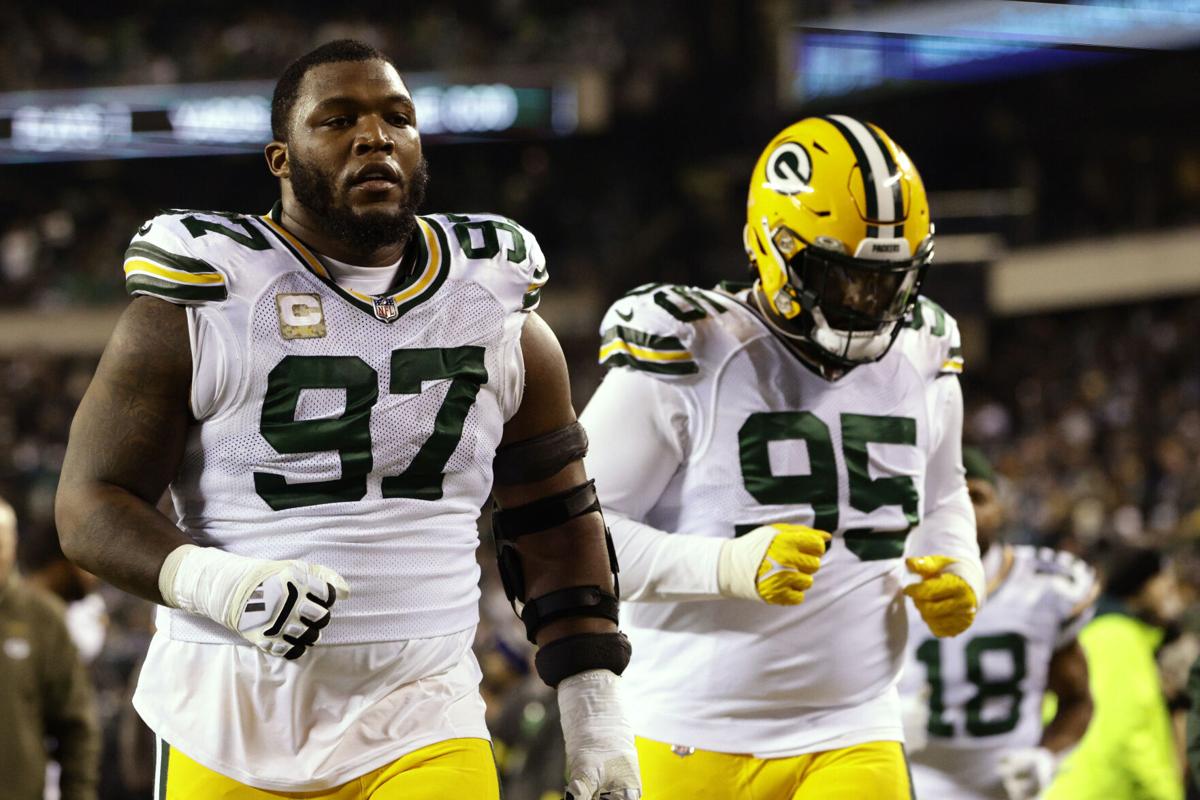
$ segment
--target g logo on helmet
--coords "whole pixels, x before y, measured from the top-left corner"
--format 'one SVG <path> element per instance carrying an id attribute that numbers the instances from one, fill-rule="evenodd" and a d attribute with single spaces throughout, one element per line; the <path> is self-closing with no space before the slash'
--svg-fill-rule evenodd
<path id="1" fill-rule="evenodd" d="M 812 162 L 806 149 L 797 142 L 784 142 L 774 149 L 767 159 L 765 170 L 768 187 L 779 193 L 789 195 L 800 193 L 808 188 L 812 173 Z"/>

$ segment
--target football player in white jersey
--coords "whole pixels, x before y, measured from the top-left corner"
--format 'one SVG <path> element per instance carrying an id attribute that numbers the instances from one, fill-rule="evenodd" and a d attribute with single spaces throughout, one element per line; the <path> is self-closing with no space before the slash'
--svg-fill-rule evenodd
<path id="1" fill-rule="evenodd" d="M 479 686 L 480 672 L 470 648 L 478 618 L 477 517 L 491 492 L 502 509 L 495 516 L 503 579 L 538 649 L 537 670 L 558 692 L 566 744 L 569 797 L 629 800 L 639 795 L 633 736 L 618 703 L 616 681 L 630 654 L 617 625 L 611 547 L 581 460 L 587 441 L 572 412 L 564 357 L 552 332 L 533 312 L 547 272 L 534 236 L 514 222 L 489 214 L 416 216 L 426 177 L 412 96 L 389 59 L 366 44 L 345 40 L 322 46 L 289 66 L 276 86 L 267 162 L 281 189 L 281 202 L 265 216 L 178 210 L 153 218 L 138 231 L 125 255 L 126 286 L 134 298 L 118 324 L 74 421 L 56 507 L 64 551 L 80 565 L 128 591 L 163 605 L 133 703 L 161 741 L 157 797 L 172 800 L 280 796 L 425 800 L 499 797 Z M 154 508 L 169 486 L 179 526 Z"/>
<path id="2" fill-rule="evenodd" d="M 807 118 L 784 129 L 764 150 L 751 175 L 744 243 L 758 278 L 752 287 L 711 289 L 645 285 L 614 304 L 602 321 L 601 362 L 612 367 L 581 417 L 594 445 L 586 462 L 606 510 L 622 565 L 627 630 L 637 651 L 622 685 L 636 733 L 646 798 L 885 799 L 910 797 L 896 684 L 906 637 L 905 593 L 942 636 L 966 630 L 985 591 L 960 454 L 962 402 L 957 376 L 963 365 L 956 323 L 943 309 L 917 295 L 934 247 L 925 190 L 908 156 L 879 128 L 845 116 Z"/>
<path id="3" fill-rule="evenodd" d="M 937 639 L 919 617 L 910 613 L 909 646 L 900 688 L 907 718 L 915 723 L 908 743 L 917 797 L 963 800 L 1032 800 L 1050 785 L 1061 756 L 1084 736 L 1092 713 L 1086 657 L 1075 637 L 1092 616 L 1099 586 L 1092 568 L 1075 556 L 1045 548 L 1007 545 L 997 540 L 1005 522 L 992 470 L 981 451 L 964 447 L 964 458 L 987 580 L 988 602 L 966 634 L 952 639 Z M 1042 708 L 1045 691 L 1055 692 L 1057 702 L 1055 718 L 1043 729 Z"/>

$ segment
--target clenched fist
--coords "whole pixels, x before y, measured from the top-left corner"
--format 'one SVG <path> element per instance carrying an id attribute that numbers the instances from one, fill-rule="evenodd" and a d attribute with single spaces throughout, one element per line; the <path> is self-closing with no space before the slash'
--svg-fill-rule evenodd
<path id="1" fill-rule="evenodd" d="M 910 557 L 905 560 L 907 569 L 920 577 L 919 581 L 904 587 L 904 593 L 912 599 L 917 609 L 933 634 L 938 637 L 956 636 L 964 631 L 972 624 L 978 609 L 978 601 L 974 591 L 964 578 L 948 570 L 957 560 L 949 556 L 932 555 L 920 557 Z"/>
<path id="2" fill-rule="evenodd" d="M 718 585 L 721 594 L 726 597 L 748 599 L 778 605 L 795 605 L 803 602 L 804 594 L 811 586 L 827 543 L 831 538 L 830 534 L 805 526 L 786 523 L 775 523 L 754 529 L 741 537 L 725 542 L 721 550 L 718 571 Z"/>

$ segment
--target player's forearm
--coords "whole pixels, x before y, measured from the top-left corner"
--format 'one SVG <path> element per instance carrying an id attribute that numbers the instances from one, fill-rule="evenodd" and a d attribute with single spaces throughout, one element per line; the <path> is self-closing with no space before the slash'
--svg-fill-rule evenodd
<path id="1" fill-rule="evenodd" d="M 986 599 L 986 580 L 983 570 L 976 536 L 974 515 L 964 486 L 961 499 L 957 498 L 927 511 L 920 525 L 909 537 L 906 548 L 906 556 L 915 557 L 934 555 L 948 556 L 957 560 L 946 569 L 964 579 L 975 593 L 977 604 L 981 607 Z"/>
<path id="2" fill-rule="evenodd" d="M 622 598 L 629 601 L 648 602 L 673 602 L 716 599 L 721 596 L 718 584 L 718 567 L 723 540 L 680 533 L 669 533 L 640 522 L 609 512 L 608 517 L 616 547 L 620 572 Z"/>
<path id="3" fill-rule="evenodd" d="M 1068 698 L 1059 697 L 1057 712 L 1055 718 L 1044 730 L 1039 744 L 1057 755 L 1074 747 L 1083 737 L 1092 718 L 1093 707 L 1090 696 L 1086 695 Z"/>
<path id="4" fill-rule="evenodd" d="M 1083 736 L 1091 722 L 1093 706 L 1089 683 L 1089 670 L 1087 656 L 1077 640 L 1058 649 L 1051 658 L 1048 677 L 1048 689 L 1056 694 L 1058 703 L 1056 716 L 1043 732 L 1040 745 L 1053 752 L 1060 753 L 1076 745 Z"/>
<path id="5" fill-rule="evenodd" d="M 982 607 L 986 599 L 986 581 L 982 567 L 977 539 L 974 510 L 967 487 L 962 460 L 963 399 L 957 379 L 944 378 L 937 381 L 937 404 L 940 431 L 926 469 L 923 514 L 920 524 L 908 537 L 905 555 L 909 557 L 946 556 L 956 560 L 945 569 L 966 581 L 973 591 L 977 607 Z"/>
<path id="6" fill-rule="evenodd" d="M 591 513 L 571 520 L 553 529 L 522 537 L 516 545 L 521 561 L 527 598 L 541 597 L 566 588 L 582 586 L 596 586 L 605 592 L 614 592 L 602 519 L 599 514 Z M 545 624 L 537 633 L 537 644 L 543 645 L 565 636 L 581 633 L 611 633 L 617 630 L 616 624 L 606 619 L 595 617 L 570 617 Z"/>
<path id="7" fill-rule="evenodd" d="M 71 480 L 65 474 L 56 501 L 56 521 L 63 552 L 74 563 L 119 588 L 159 604 L 163 602 L 159 589 L 159 577 L 163 562 L 168 554 L 188 541 L 171 521 L 150 504 L 121 487 L 97 481 Z"/>

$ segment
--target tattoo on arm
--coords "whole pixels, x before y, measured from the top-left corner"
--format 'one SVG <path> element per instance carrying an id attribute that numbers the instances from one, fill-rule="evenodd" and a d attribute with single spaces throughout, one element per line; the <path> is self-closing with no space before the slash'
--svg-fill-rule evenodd
<path id="1" fill-rule="evenodd" d="M 182 308 L 151 298 L 135 298 L 119 321 L 73 421 L 56 502 L 56 520 L 65 553 L 82 566 L 123 589 L 160 603 L 156 577 L 164 557 L 186 540 L 169 519 L 157 511 L 156 504 L 180 467 L 191 421 L 188 406 L 192 362 L 185 313 Z"/>

